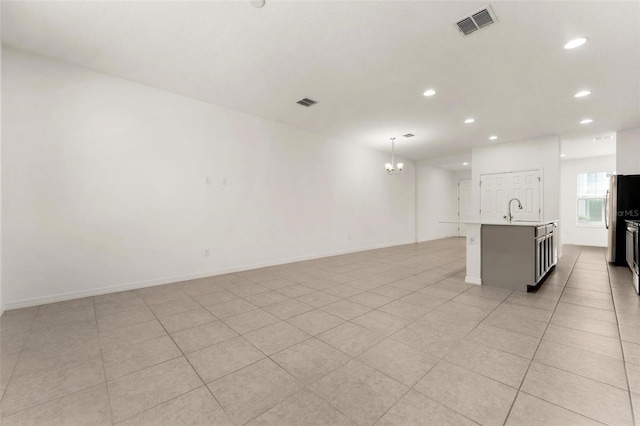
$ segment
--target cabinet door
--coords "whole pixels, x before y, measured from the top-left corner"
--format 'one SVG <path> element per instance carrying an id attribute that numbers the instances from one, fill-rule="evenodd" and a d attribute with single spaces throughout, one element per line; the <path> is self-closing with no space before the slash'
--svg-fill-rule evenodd
<path id="1" fill-rule="evenodd" d="M 545 237 L 535 239 L 535 284 L 539 281 L 542 275 L 542 271 L 544 266 L 544 250 L 543 246 L 544 246 Z"/>
<path id="2" fill-rule="evenodd" d="M 547 245 L 546 249 L 547 251 L 545 273 L 549 271 L 552 265 L 553 251 L 553 244 L 552 234 L 548 234 L 547 237 L 546 245 Z"/>
<path id="3" fill-rule="evenodd" d="M 551 229 L 551 233 L 549 234 L 549 238 L 551 241 L 551 265 L 549 266 L 554 266 L 558 261 L 558 249 L 557 245 L 558 241 L 556 239 L 556 234 L 558 227 L 555 223 Z"/>

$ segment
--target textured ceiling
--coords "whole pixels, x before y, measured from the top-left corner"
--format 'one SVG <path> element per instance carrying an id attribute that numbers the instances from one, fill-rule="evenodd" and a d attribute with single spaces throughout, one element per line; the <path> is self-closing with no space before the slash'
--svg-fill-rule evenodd
<path id="1" fill-rule="evenodd" d="M 495 1 L 490 4 L 499 22 L 464 38 L 453 23 L 490 3 L 458 1 L 268 1 L 264 8 L 253 8 L 248 1 L 206 2 L 102 2 L 96 1 L 2 2 L 2 44 L 26 50 L 340 139 L 386 151 L 390 149 L 389 137 L 413 132 L 415 138 L 398 140 L 398 154 L 414 159 L 464 158 L 472 147 L 554 134 L 573 139 L 588 138 L 640 125 L 640 3 L 636 1 L 618 2 L 585 2 Z M 562 49 L 566 41 L 582 34 L 590 38 L 586 46 L 570 51 Z M 294 103 L 305 96 L 319 103 L 308 109 Z M 593 95 L 575 100 L 573 94 L 586 87 Z M 429 98 L 422 96 L 424 89 L 435 88 L 438 94 Z M 595 121 L 585 127 L 577 122 L 588 116 Z M 464 118 L 475 117 L 475 124 L 464 125 Z M 492 133 L 500 137 L 495 143 L 486 140 Z"/>

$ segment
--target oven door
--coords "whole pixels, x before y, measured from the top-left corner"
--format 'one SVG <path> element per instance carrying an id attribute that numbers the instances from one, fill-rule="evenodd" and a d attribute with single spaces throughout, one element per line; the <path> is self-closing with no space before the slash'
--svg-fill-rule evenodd
<path id="1" fill-rule="evenodd" d="M 626 261 L 629 267 L 633 271 L 635 271 L 635 249 L 634 249 L 636 241 L 636 228 L 632 223 L 628 222 L 626 225 L 626 242 L 625 246 L 626 250 Z"/>
<path id="2" fill-rule="evenodd" d="M 630 265 L 632 272 L 633 285 L 634 285 L 636 291 L 640 296 L 640 224 L 636 223 L 633 230 L 632 245 L 631 249 L 633 253 L 632 259 L 632 263 Z"/>
<path id="3" fill-rule="evenodd" d="M 640 224 L 636 224 L 636 226 L 633 235 L 633 262 L 636 266 L 636 273 L 638 272 L 638 268 L 640 268 Z"/>

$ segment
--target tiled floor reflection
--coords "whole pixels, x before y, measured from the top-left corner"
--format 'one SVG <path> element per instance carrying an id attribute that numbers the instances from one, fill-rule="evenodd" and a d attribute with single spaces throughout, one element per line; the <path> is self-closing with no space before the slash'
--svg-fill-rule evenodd
<path id="1" fill-rule="evenodd" d="M 567 246 L 556 269 L 541 288 L 527 294 L 465 284 L 465 240 L 454 238 L 296 263 L 6 312 L 1 318 L 0 359 L 1 425 L 24 425 L 356 425 L 481 424 L 492 425 L 640 425 L 640 298 L 633 292 L 628 269 L 608 266 L 602 248 Z"/>

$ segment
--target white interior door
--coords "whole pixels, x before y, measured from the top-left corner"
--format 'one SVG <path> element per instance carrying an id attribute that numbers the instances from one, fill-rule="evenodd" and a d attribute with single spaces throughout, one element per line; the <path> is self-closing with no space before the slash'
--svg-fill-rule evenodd
<path id="1" fill-rule="evenodd" d="M 466 225 L 463 223 L 459 223 L 470 219 L 472 216 L 472 210 L 471 179 L 459 179 L 458 184 L 458 236 L 466 236 Z"/>
<path id="2" fill-rule="evenodd" d="M 540 171 L 523 171 L 525 172 L 512 173 L 512 197 L 517 198 L 521 201 L 523 209 L 517 209 L 515 201 L 512 211 L 514 220 L 537 221 L 541 220 L 540 192 L 541 184 Z"/>
<path id="3" fill-rule="evenodd" d="M 541 178 L 539 169 L 529 171 L 509 172 L 494 174 L 480 175 L 480 201 L 481 209 L 480 214 L 482 222 L 497 222 L 506 221 L 509 200 L 516 198 L 521 202 L 523 209 L 518 209 L 517 202 L 513 201 L 511 211 L 514 221 L 541 221 Z"/>
<path id="4" fill-rule="evenodd" d="M 505 192 L 509 191 L 509 187 L 508 174 L 492 174 L 488 175 L 481 175 L 480 186 L 481 222 L 498 222 L 502 220 L 506 210 L 505 207 L 507 196 Z"/>

